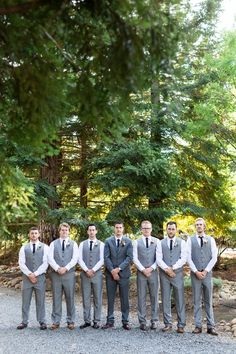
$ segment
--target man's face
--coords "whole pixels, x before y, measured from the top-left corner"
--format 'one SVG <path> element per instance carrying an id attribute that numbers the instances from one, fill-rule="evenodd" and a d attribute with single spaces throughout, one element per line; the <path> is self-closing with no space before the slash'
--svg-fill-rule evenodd
<path id="1" fill-rule="evenodd" d="M 175 224 L 169 224 L 167 227 L 167 233 L 169 238 L 172 238 L 176 235 L 177 229 Z"/>
<path id="2" fill-rule="evenodd" d="M 89 239 L 93 240 L 94 239 L 96 238 L 97 230 L 95 226 L 89 226 L 87 232 L 87 233 L 89 237 Z"/>
<path id="3" fill-rule="evenodd" d="M 114 228 L 115 234 L 117 237 L 121 237 L 122 236 L 124 231 L 124 227 L 123 224 L 115 224 Z"/>
<path id="4" fill-rule="evenodd" d="M 144 223 L 141 225 L 141 229 L 143 236 L 147 237 L 151 236 L 152 228 L 152 224 L 150 223 Z"/>
<path id="5" fill-rule="evenodd" d="M 29 233 L 29 237 L 31 242 L 35 242 L 34 243 L 38 241 L 40 234 L 39 235 L 39 230 L 31 230 Z"/>
<path id="6" fill-rule="evenodd" d="M 204 233 L 205 229 L 205 224 L 204 220 L 197 220 L 195 224 L 196 230 L 198 234 L 200 234 Z"/>
<path id="7" fill-rule="evenodd" d="M 60 233 L 60 238 L 64 239 L 69 236 L 69 228 L 65 226 L 63 226 L 60 228 L 59 235 Z"/>

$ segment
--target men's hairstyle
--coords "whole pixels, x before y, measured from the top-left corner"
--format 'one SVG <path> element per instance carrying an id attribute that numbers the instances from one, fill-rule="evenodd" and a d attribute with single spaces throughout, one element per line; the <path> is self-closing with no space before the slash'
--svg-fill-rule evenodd
<path id="1" fill-rule="evenodd" d="M 88 231 L 89 227 L 93 226 L 93 228 L 94 226 L 97 231 L 97 228 L 95 224 L 94 223 L 90 223 L 90 225 L 89 223 L 86 230 Z"/>
<path id="2" fill-rule="evenodd" d="M 124 222 L 120 220 L 114 222 L 114 226 L 118 224 L 122 224 L 124 227 Z"/>
<path id="3" fill-rule="evenodd" d="M 152 224 L 149 220 L 145 220 L 141 222 L 141 228 L 143 224 L 148 224 L 152 225 Z"/>
<path id="4" fill-rule="evenodd" d="M 29 232 L 38 230 L 39 232 L 39 228 L 36 226 L 32 227 L 29 229 Z"/>
<path id="5" fill-rule="evenodd" d="M 58 228 L 58 231 L 60 231 L 62 227 L 66 227 L 70 229 L 70 227 L 68 223 L 63 222 L 63 223 L 60 224 Z"/>
<path id="6" fill-rule="evenodd" d="M 170 221 L 168 222 L 167 223 L 166 227 L 168 227 L 170 225 L 175 225 L 177 229 L 177 223 L 174 221 Z"/>
<path id="7" fill-rule="evenodd" d="M 203 221 L 203 222 L 206 227 L 206 223 L 204 219 L 200 217 L 195 220 L 195 225 L 197 222 L 198 221 Z"/>

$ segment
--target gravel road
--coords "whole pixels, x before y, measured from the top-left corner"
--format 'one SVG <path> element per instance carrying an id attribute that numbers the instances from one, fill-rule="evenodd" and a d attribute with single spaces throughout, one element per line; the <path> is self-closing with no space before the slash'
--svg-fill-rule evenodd
<path id="1" fill-rule="evenodd" d="M 161 332 L 162 322 L 157 331 L 153 331 L 141 332 L 139 328 L 136 314 L 131 314 L 131 319 L 132 331 L 126 331 L 121 328 L 120 319 L 120 312 L 116 313 L 117 322 L 115 328 L 104 331 L 100 329 L 87 328 L 79 331 L 78 326 L 83 323 L 82 316 L 82 305 L 77 300 L 77 328 L 73 331 L 68 330 L 65 325 L 65 316 L 63 319 L 60 330 L 54 331 L 48 330 L 44 331 L 40 331 L 35 318 L 35 308 L 34 299 L 31 306 L 31 317 L 29 327 L 24 330 L 16 330 L 16 326 L 21 322 L 21 291 L 0 287 L 0 354 L 29 354 L 33 353 L 52 354 L 70 353 L 85 354 L 146 354 L 151 353 L 164 354 L 179 353 L 183 354 L 200 353 L 204 354 L 217 353 L 231 354 L 236 353 L 236 340 L 228 334 L 221 334 L 217 337 L 211 336 L 204 333 L 200 335 L 193 335 L 191 332 L 192 326 L 186 327 L 186 333 L 181 335 L 174 332 L 166 334 Z M 51 298 L 47 297 L 46 305 L 48 322 L 50 325 Z M 103 322 L 105 322 L 105 313 L 106 309 L 104 307 L 103 312 Z M 65 306 L 62 313 L 65 314 Z"/>

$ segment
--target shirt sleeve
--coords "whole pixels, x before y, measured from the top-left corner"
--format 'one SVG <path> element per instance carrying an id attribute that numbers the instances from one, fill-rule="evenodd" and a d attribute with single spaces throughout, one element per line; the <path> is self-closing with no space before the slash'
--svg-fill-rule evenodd
<path id="1" fill-rule="evenodd" d="M 83 252 L 83 242 L 81 242 L 78 249 L 78 262 L 80 266 L 82 269 L 83 270 L 86 272 L 88 271 L 88 268 L 83 260 L 83 256 L 82 258 Z"/>
<path id="2" fill-rule="evenodd" d="M 168 268 L 169 268 L 163 260 L 163 256 L 162 247 L 161 241 L 160 240 L 157 244 L 156 255 L 156 262 L 159 267 L 164 270 Z"/>
<path id="3" fill-rule="evenodd" d="M 187 261 L 192 272 L 195 272 L 193 273 L 197 272 L 197 269 L 195 265 L 192 260 L 191 250 L 192 244 L 191 246 L 191 241 L 190 237 L 188 237 L 187 244 Z"/>
<path id="4" fill-rule="evenodd" d="M 217 261 L 218 250 L 216 244 L 215 240 L 212 236 L 211 238 L 211 245 L 212 257 L 210 261 L 206 267 L 205 270 L 208 272 L 210 272 L 213 268 Z"/>
<path id="5" fill-rule="evenodd" d="M 75 267 L 78 262 L 78 246 L 76 242 L 74 240 L 73 247 L 73 255 L 71 260 L 65 267 L 67 270 L 68 272 L 71 268 Z"/>
<path id="6" fill-rule="evenodd" d="M 138 258 L 137 244 L 137 240 L 136 239 L 133 243 L 133 261 L 138 270 L 142 272 L 145 268 L 141 263 Z"/>
<path id="7" fill-rule="evenodd" d="M 28 268 L 25 263 L 26 261 L 25 256 L 25 252 L 24 250 L 25 246 L 22 246 L 19 253 L 19 261 L 18 261 L 20 269 L 24 275 L 25 274 L 27 276 L 32 273 Z"/>
<path id="8" fill-rule="evenodd" d="M 187 260 L 187 251 L 186 242 L 183 240 L 181 240 L 181 252 L 180 257 L 177 261 L 173 266 L 173 270 L 176 270 L 183 267 Z"/>
<path id="9" fill-rule="evenodd" d="M 54 241 L 52 242 L 51 243 L 49 247 L 48 256 L 48 262 L 51 267 L 57 272 L 60 267 L 56 262 L 54 258 Z"/>
<path id="10" fill-rule="evenodd" d="M 34 271 L 35 276 L 38 276 L 44 273 L 46 273 L 46 271 L 48 267 L 48 254 L 49 248 L 45 243 L 44 246 L 44 251 L 43 258 L 43 262 L 35 272 Z"/>
<path id="11" fill-rule="evenodd" d="M 100 242 L 100 258 L 99 260 L 92 269 L 93 269 L 94 272 L 98 271 L 104 264 L 104 243 L 102 242 Z"/>

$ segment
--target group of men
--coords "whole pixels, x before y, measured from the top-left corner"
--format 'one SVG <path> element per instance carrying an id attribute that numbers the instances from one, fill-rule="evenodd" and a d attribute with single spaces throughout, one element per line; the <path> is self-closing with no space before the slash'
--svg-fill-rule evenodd
<path id="1" fill-rule="evenodd" d="M 48 267 L 51 280 L 53 300 L 51 330 L 59 329 L 62 315 L 62 297 L 64 292 L 67 314 L 67 327 L 72 331 L 75 327 L 75 269 L 78 263 L 82 269 L 80 273 L 84 322 L 79 329 L 83 329 L 91 326 L 95 329 L 100 328 L 102 304 L 102 295 L 103 277 L 102 268 L 105 264 L 105 270 L 107 301 L 107 321 L 101 328 L 105 330 L 114 327 L 114 307 L 117 288 L 119 289 L 122 319 L 122 325 L 125 330 L 130 330 L 129 317 L 129 284 L 131 273 L 130 267 L 133 262 L 137 269 L 137 280 L 138 318 L 141 331 L 148 330 L 146 310 L 148 292 L 150 297 L 151 310 L 150 329 L 156 330 L 159 317 L 159 280 L 160 282 L 164 325 L 162 332 L 172 331 L 171 297 L 173 292 L 177 315 L 177 333 L 183 333 L 186 324 L 184 294 L 184 281 L 183 266 L 188 262 L 190 268 L 193 296 L 195 326 L 193 333 L 198 334 L 202 332 L 202 300 L 204 301 L 207 320 L 207 333 L 217 335 L 215 328 L 212 300 L 212 271 L 217 259 L 217 249 L 215 241 L 212 237 L 205 234 L 206 225 L 204 219 L 198 218 L 195 223 L 196 233 L 185 241 L 177 236 L 177 224 L 173 220 L 167 223 L 167 236 L 161 241 L 152 236 L 152 223 L 146 220 L 141 223 L 141 237 L 133 242 L 124 233 L 124 226 L 122 222 L 115 222 L 114 227 L 114 234 L 103 242 L 97 239 L 97 229 L 95 224 L 90 224 L 87 229 L 88 238 L 79 245 L 69 237 L 70 227 L 67 223 L 62 223 L 59 227 L 59 238 L 53 241 L 49 247 L 39 241 L 40 234 L 38 228 L 34 227 L 29 230 L 29 243 L 21 247 L 19 254 L 19 265 L 23 274 L 22 291 L 22 321 L 16 329 L 23 329 L 27 327 L 28 323 L 30 305 L 33 292 L 35 292 L 36 306 L 36 314 L 41 330 L 47 329 L 45 317 L 45 291 L 46 283 L 45 274 Z M 93 317 L 91 311 L 91 301 L 93 297 Z"/>

